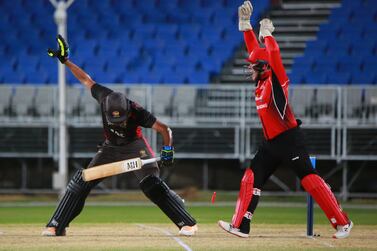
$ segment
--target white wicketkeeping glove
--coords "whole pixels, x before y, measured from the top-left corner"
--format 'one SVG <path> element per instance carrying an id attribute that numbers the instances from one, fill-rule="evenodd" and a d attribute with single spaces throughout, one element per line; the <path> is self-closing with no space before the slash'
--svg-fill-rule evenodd
<path id="1" fill-rule="evenodd" d="M 267 18 L 265 18 L 260 21 L 259 42 L 264 43 L 264 38 L 267 36 L 272 36 L 272 32 L 273 32 L 275 28 L 271 20 Z"/>
<path id="2" fill-rule="evenodd" d="M 252 14 L 253 10 L 253 7 L 250 1 L 244 1 L 244 3 L 238 8 L 239 26 L 239 31 L 243 31 L 252 30 L 252 27 L 250 22 L 250 18 Z"/>

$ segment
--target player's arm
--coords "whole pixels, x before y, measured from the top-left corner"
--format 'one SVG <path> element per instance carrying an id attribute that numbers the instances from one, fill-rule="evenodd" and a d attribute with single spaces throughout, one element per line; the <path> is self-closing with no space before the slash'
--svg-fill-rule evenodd
<path id="1" fill-rule="evenodd" d="M 68 59 L 67 60 L 65 63 L 65 65 L 69 68 L 72 73 L 80 82 L 82 84 L 88 88 L 90 90 L 95 83 L 95 82 L 85 71 Z"/>
<path id="2" fill-rule="evenodd" d="M 158 120 L 156 120 L 156 121 L 151 128 L 158 132 L 162 136 L 163 140 L 163 147 L 162 147 L 160 155 L 161 159 L 161 164 L 164 166 L 169 166 L 173 164 L 174 158 L 174 150 L 173 145 L 172 147 L 173 141 L 172 130 L 165 124 Z"/>
<path id="3" fill-rule="evenodd" d="M 56 39 L 57 39 L 58 45 L 58 49 L 56 50 L 48 49 L 48 54 L 50 57 L 54 57 L 58 58 L 61 63 L 66 65 L 71 71 L 74 76 L 85 86 L 90 89 L 92 88 L 92 87 L 95 83 L 91 78 L 86 72 L 71 61 L 67 58 L 69 58 L 69 48 L 68 44 L 65 40 L 61 35 L 58 35 Z"/>
<path id="4" fill-rule="evenodd" d="M 272 35 L 272 33 L 275 29 L 271 20 L 266 18 L 260 21 L 260 30 L 259 39 L 260 41 L 265 43 L 265 46 L 267 51 L 269 55 L 269 62 L 272 69 L 277 76 L 281 85 L 283 85 L 287 82 L 288 78 L 281 58 L 280 49 L 275 39 Z"/>
<path id="5" fill-rule="evenodd" d="M 163 142 L 164 146 L 172 146 L 173 142 L 172 131 L 167 125 L 158 120 L 155 120 L 157 121 L 153 124 L 152 129 L 153 129 L 160 134 L 161 134 L 162 138 L 163 138 Z"/>
<path id="6" fill-rule="evenodd" d="M 255 48 L 259 48 L 259 44 L 252 28 L 250 21 L 251 16 L 253 11 L 253 7 L 250 1 L 246 1 L 238 8 L 239 26 L 239 31 L 242 31 L 244 34 L 244 39 L 249 55 Z"/>

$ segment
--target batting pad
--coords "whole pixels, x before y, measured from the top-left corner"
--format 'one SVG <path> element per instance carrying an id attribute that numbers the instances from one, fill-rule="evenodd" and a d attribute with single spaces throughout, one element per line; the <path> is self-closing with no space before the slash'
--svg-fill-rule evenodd
<path id="1" fill-rule="evenodd" d="M 253 196 L 254 175 L 253 171 L 249 168 L 247 168 L 241 181 L 240 189 L 234 215 L 233 214 L 232 223 L 233 227 L 238 228 L 240 226 L 242 219 L 247 211 L 248 207 Z"/>
<path id="2" fill-rule="evenodd" d="M 80 214 L 84 206 L 86 198 L 90 191 L 99 181 L 99 180 L 92 182 L 86 182 L 82 180 L 82 170 L 78 170 L 71 179 L 67 187 L 66 191 L 64 195 L 60 201 L 52 217 L 46 227 L 56 227 L 56 235 L 61 235 L 69 224 L 76 216 Z"/>
<path id="3" fill-rule="evenodd" d="M 187 211 L 184 206 L 182 199 L 167 186 L 167 184 L 158 177 L 153 175 L 151 175 L 144 178 L 140 183 L 140 187 L 146 196 L 154 203 L 176 224 L 178 228 L 182 228 L 184 226 L 192 226 L 196 224 L 195 220 Z"/>
<path id="4" fill-rule="evenodd" d="M 349 223 L 349 220 L 346 215 L 342 210 L 339 205 L 333 193 L 328 186 L 321 177 L 315 174 L 309 174 L 302 179 L 301 183 L 305 190 L 311 194 L 311 195 L 321 208 L 324 212 L 332 225 L 336 229 L 336 225 L 345 225 Z"/>

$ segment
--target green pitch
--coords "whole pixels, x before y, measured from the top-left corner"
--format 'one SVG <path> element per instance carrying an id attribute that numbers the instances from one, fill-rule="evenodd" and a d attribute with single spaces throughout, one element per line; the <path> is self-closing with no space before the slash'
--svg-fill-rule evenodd
<path id="1" fill-rule="evenodd" d="M 306 238 L 306 207 L 281 207 L 261 206 L 257 209 L 253 222 L 251 236 L 247 239 L 242 239 L 226 233 L 215 224 L 219 219 L 230 220 L 233 213 L 233 206 L 187 206 L 198 222 L 200 228 L 196 237 L 182 237 L 177 235 L 178 230 L 160 210 L 154 206 L 149 204 L 142 206 L 86 206 L 80 216 L 71 223 L 66 237 L 43 237 L 39 234 L 56 207 L 50 206 L 2 206 L 0 201 L 0 251 L 10 250 L 41 251 L 53 250 L 57 251 L 76 250 L 106 250 L 110 251 L 131 250 L 139 251 L 150 250 L 203 250 L 207 251 L 252 250 L 287 251 L 310 250 L 337 250 L 341 251 L 350 250 L 376 250 L 377 244 L 375 237 L 377 233 L 377 213 L 375 209 L 347 209 L 355 225 L 350 237 L 344 240 L 337 240 L 330 238 L 334 232 L 324 215 L 317 207 L 315 211 L 315 218 L 314 233 L 320 233 L 321 237 Z"/>
<path id="2" fill-rule="evenodd" d="M 81 214 L 74 220 L 73 224 L 88 223 L 170 223 L 169 219 L 155 206 L 86 206 Z M 29 224 L 36 223 L 45 224 L 53 212 L 55 208 L 50 206 L 42 206 L 40 207 L 0 207 L 0 224 Z M 254 224 L 306 224 L 306 208 L 288 207 L 264 207 L 260 206 L 256 212 L 253 221 Z M 214 224 L 220 219 L 226 220 L 230 220 L 233 213 L 234 208 L 230 206 L 193 206 L 188 209 L 199 223 Z M 350 216 L 357 225 L 377 225 L 377 214 L 376 210 L 370 209 L 345 209 Z M 315 208 L 315 224 L 329 224 L 323 213 L 319 208 Z"/>

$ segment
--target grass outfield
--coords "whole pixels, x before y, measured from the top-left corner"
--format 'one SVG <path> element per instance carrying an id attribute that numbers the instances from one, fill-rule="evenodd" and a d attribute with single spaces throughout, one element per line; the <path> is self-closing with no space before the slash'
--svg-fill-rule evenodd
<path id="1" fill-rule="evenodd" d="M 345 240 L 335 240 L 330 238 L 334 231 L 321 211 L 316 207 L 315 212 L 315 232 L 322 236 L 311 239 L 305 237 L 306 227 L 306 209 L 302 207 L 278 207 L 262 206 L 257 209 L 252 227 L 251 238 L 241 239 L 225 233 L 215 223 L 220 219 L 229 220 L 233 212 L 233 206 L 195 206 L 189 207 L 189 211 L 195 216 L 199 224 L 199 232 L 197 236 L 189 238 L 178 236 L 176 227 L 155 206 L 92 206 L 88 205 L 80 216 L 71 224 L 66 237 L 51 238 L 41 237 L 40 232 L 54 210 L 54 206 L 10 207 L 0 207 L 0 250 L 80 250 L 84 249 L 91 250 L 233 250 L 371 250 L 377 250 L 377 213 L 375 209 L 346 209 L 355 224 L 351 237 Z"/>

